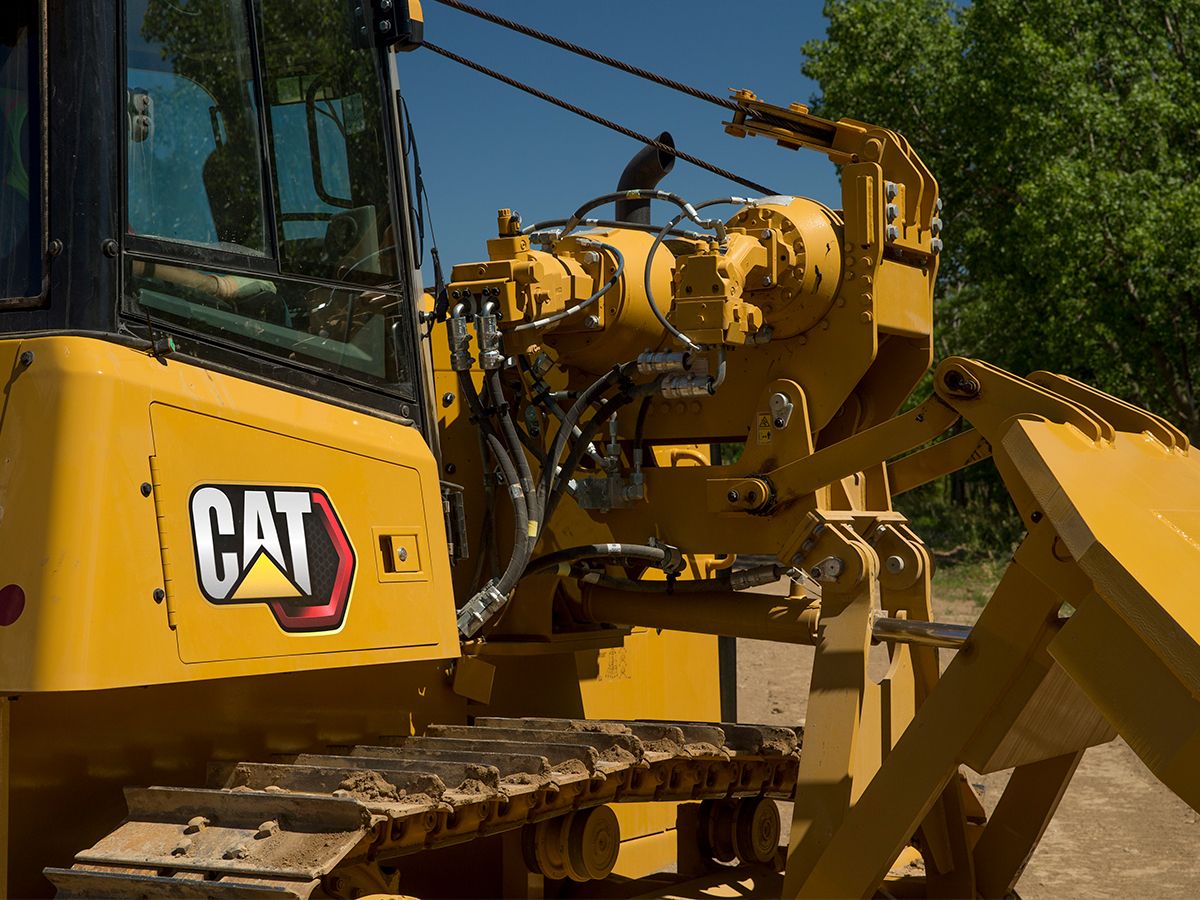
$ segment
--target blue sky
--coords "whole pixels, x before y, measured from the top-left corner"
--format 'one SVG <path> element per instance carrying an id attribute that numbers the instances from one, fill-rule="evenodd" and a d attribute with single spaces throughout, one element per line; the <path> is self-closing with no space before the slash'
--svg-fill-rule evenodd
<path id="1" fill-rule="evenodd" d="M 415 127 L 443 264 L 486 259 L 485 239 L 494 236 L 496 209 L 515 207 L 527 222 L 568 216 L 582 201 L 612 190 L 628 158 L 640 148 L 635 142 L 425 50 L 399 55 L 400 82 Z M 803 42 L 825 35 L 825 21 L 818 0 L 773 0 L 739 5 L 711 0 L 677 3 L 619 0 L 596 4 L 542 0 L 472 0 L 474 5 L 724 97 L 730 88 L 747 88 L 773 103 L 808 102 L 817 86 L 801 74 Z M 671 132 L 679 148 L 784 193 L 808 196 L 838 207 L 840 194 L 833 166 L 819 153 L 786 150 L 760 138 L 736 139 L 723 133 L 725 110 L 562 51 L 428 0 L 424 0 L 426 36 L 437 44 L 643 133 Z M 661 185 L 696 202 L 748 191 L 682 161 Z M 663 221 L 668 208 L 655 203 L 654 221 Z M 432 284 L 432 270 L 426 265 L 425 284 Z"/>

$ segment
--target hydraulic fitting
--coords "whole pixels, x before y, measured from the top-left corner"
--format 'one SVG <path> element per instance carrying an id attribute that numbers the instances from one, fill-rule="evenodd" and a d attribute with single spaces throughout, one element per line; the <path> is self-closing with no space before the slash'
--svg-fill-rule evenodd
<path id="1" fill-rule="evenodd" d="M 689 352 L 655 352 L 647 351 L 640 354 L 637 359 L 637 372 L 642 375 L 655 375 L 659 374 L 685 372 L 690 369 L 693 355 Z"/>

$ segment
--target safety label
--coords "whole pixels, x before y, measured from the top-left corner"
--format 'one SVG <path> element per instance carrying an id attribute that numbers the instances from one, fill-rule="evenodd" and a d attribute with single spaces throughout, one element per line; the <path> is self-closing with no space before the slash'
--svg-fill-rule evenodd
<path id="1" fill-rule="evenodd" d="M 756 417 L 757 429 L 757 444 L 764 444 L 770 443 L 772 439 L 772 421 L 770 413 L 766 412 L 760 412 Z"/>

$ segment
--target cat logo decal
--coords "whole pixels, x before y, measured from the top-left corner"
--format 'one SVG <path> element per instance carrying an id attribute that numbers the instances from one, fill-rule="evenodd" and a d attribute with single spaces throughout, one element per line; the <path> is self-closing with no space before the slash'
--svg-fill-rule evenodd
<path id="1" fill-rule="evenodd" d="M 317 488 L 217 484 L 199 485 L 191 494 L 189 508 L 198 582 L 203 597 L 215 605 L 266 603 L 283 631 L 295 633 L 339 630 L 348 608 L 356 561 L 353 548 L 326 492 Z"/>

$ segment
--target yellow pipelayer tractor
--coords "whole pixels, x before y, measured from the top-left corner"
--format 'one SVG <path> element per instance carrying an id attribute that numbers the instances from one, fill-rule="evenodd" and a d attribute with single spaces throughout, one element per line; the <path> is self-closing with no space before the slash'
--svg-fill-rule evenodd
<path id="1" fill-rule="evenodd" d="M 781 872 L 786 896 L 1002 895 L 1011 891 L 1085 749 L 1121 735 L 1164 783 L 1200 810 L 1200 542 L 1200 465 L 1184 434 L 1162 419 L 1058 374 L 1017 377 L 972 359 L 943 359 L 923 402 L 904 404 L 931 364 L 932 291 L 941 243 L 937 183 L 894 131 L 733 95 L 727 131 L 821 151 L 842 166 L 842 209 L 787 195 L 734 199 L 728 219 L 653 186 L 671 151 L 662 141 L 630 168 L 631 182 L 556 222 L 528 224 L 503 210 L 485 261 L 458 265 L 440 298 L 421 292 L 392 53 L 421 43 L 419 9 L 385 0 L 11 0 L 0 15 L 0 254 L 0 766 L 0 874 L 8 893 L 139 897 L 592 896 L 660 889 L 636 880 L 673 866 L 680 879 L 722 862 Z M 892 505 L 896 495 L 990 456 L 1029 531 L 973 629 L 935 621 L 930 552 Z M 734 724 L 728 646 L 718 635 L 816 645 L 807 721 L 792 728 Z M 990 820 L 959 768 L 1013 773 Z M 794 800 L 789 847 L 781 854 L 777 800 Z M 871 645 L 885 645 L 891 663 L 880 681 L 867 676 Z M 650 198 L 674 210 L 662 227 L 647 224 Z M 748 590 L 784 578 L 793 585 L 786 597 Z M 735 462 L 711 453 L 712 445 L 743 445 Z M 939 672 L 938 647 L 959 651 Z M 616 200 L 616 221 L 594 218 Z"/>

